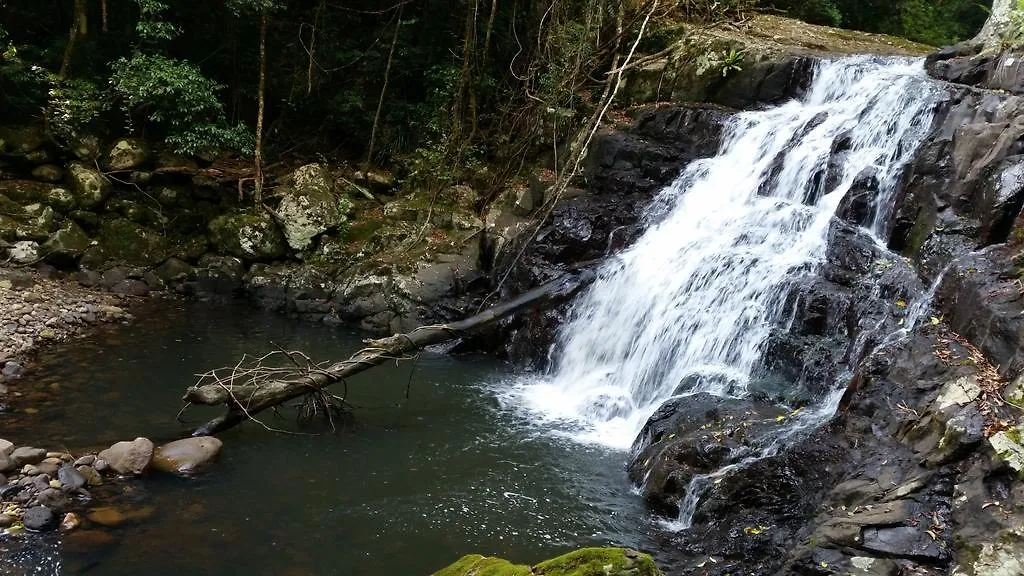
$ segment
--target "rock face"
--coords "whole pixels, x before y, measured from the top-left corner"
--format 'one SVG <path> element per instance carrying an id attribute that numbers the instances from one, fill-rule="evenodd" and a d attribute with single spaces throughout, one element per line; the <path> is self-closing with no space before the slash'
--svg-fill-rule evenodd
<path id="1" fill-rule="evenodd" d="M 219 453 L 223 445 L 219 439 L 212 437 L 195 437 L 180 440 L 158 447 L 153 454 L 152 468 L 165 472 L 186 475 L 194 474 L 202 471 L 210 465 Z"/>
<path id="2" fill-rule="evenodd" d="M 154 453 L 154 445 L 149 439 L 139 437 L 133 441 L 122 441 L 99 453 L 98 458 L 106 462 L 116 472 L 123 475 L 140 475 L 148 469 Z"/>
<path id="3" fill-rule="evenodd" d="M 661 572 L 648 555 L 630 549 L 614 548 L 586 548 L 541 563 L 533 567 L 512 564 L 505 560 L 477 555 L 467 555 L 454 564 L 437 572 L 432 576 L 527 576 L 534 575 L 559 576 L 662 576 Z"/>
<path id="4" fill-rule="evenodd" d="M 277 190 L 283 196 L 277 211 L 281 218 L 284 234 L 288 244 L 293 250 L 304 250 L 310 246 L 314 238 L 321 234 L 344 224 L 352 203 L 345 196 L 335 189 L 332 177 L 327 169 L 319 164 L 310 164 L 296 170 L 285 185 Z"/>

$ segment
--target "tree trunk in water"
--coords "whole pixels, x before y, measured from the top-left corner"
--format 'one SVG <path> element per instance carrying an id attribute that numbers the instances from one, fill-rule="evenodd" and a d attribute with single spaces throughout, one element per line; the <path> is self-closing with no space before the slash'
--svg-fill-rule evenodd
<path id="1" fill-rule="evenodd" d="M 254 157 L 255 179 L 254 201 L 258 205 L 262 203 L 262 196 L 264 179 L 263 174 L 263 138 L 265 107 L 266 61 L 266 36 L 268 20 L 267 11 L 263 10 L 260 17 L 259 61 L 258 104 Z"/>
<path id="2" fill-rule="evenodd" d="M 401 4 L 398 9 L 395 28 L 384 75 L 383 82 L 373 123 L 365 163 L 367 168 L 371 166 L 375 143 L 387 87 L 388 85 L 393 58 L 398 38 L 404 4 Z"/>
<path id="3" fill-rule="evenodd" d="M 214 434 L 231 428 L 262 411 L 308 393 L 317 391 L 373 367 L 418 351 L 427 346 L 441 343 L 471 334 L 524 310 L 565 301 L 593 280 L 594 272 L 585 269 L 565 276 L 525 293 L 506 303 L 495 306 L 465 320 L 444 325 L 424 326 L 406 334 L 399 334 L 384 339 L 367 341 L 368 346 L 358 352 L 349 359 L 324 368 L 307 369 L 297 367 L 282 374 L 277 370 L 274 377 L 256 382 L 236 377 L 237 367 L 229 370 L 233 376 L 223 379 L 217 378 L 214 383 L 190 387 L 183 398 L 186 402 L 203 405 L 225 404 L 228 408 L 227 412 L 197 429 L 193 435 L 198 436 Z"/>

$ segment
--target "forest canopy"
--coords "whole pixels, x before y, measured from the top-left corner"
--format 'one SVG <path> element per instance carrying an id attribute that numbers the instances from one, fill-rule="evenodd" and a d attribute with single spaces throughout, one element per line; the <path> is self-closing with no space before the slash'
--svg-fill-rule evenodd
<path id="1" fill-rule="evenodd" d="M 627 51 L 642 25 L 650 21 L 649 34 L 676 17 L 717 21 L 740 19 L 753 10 L 787 14 L 816 23 L 893 34 L 938 46 L 971 37 L 986 19 L 986 3 L 975 0 L 677 0 L 673 1 L 609 0 L 225 0 L 186 2 L 179 0 L 7 0 L 0 5 L 0 123 L 45 122 L 52 136 L 67 143 L 87 133 L 128 132 L 164 142 L 178 152 L 195 155 L 226 151 L 249 155 L 260 141 L 278 154 L 337 155 L 385 165 L 400 157 L 410 172 L 432 170 L 445 179 L 445 166 L 471 166 L 482 157 L 513 156 L 539 133 L 559 142 L 572 124 L 581 125 L 596 103 L 616 55 Z"/>

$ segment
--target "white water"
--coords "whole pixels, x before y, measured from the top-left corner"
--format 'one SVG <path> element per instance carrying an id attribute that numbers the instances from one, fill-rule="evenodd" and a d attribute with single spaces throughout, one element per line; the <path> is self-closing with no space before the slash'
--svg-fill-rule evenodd
<path id="1" fill-rule="evenodd" d="M 626 450 L 654 409 L 675 395 L 708 392 L 723 396 L 744 396 L 748 380 L 758 369 L 769 332 L 781 323 L 789 288 L 798 275 L 814 273 L 825 254 L 831 218 L 856 176 L 866 168 L 874 168 L 881 184 L 870 228 L 876 235 L 885 232 L 900 174 L 930 127 L 934 88 L 925 78 L 922 61 L 854 57 L 820 64 L 806 98 L 767 110 L 738 114 L 731 122 L 717 157 L 695 162 L 657 200 L 647 230 L 634 245 L 605 263 L 595 284 L 577 302 L 554 350 L 555 368 L 548 376 L 518 383 L 511 394 L 518 403 L 543 420 L 565 423 L 575 439 Z M 833 188 L 824 189 L 832 146 L 842 136 L 850 141 Z"/>

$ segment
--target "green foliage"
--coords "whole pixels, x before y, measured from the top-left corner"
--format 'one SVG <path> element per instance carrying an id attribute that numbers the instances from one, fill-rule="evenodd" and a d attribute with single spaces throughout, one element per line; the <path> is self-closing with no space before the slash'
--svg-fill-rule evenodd
<path id="1" fill-rule="evenodd" d="M 1017 47 L 1024 46 L 1024 0 L 1017 0 L 1016 6 L 1009 12 L 1010 28 L 1006 31 L 1004 41 L 1009 47 Z"/>
<path id="2" fill-rule="evenodd" d="M 252 137 L 243 126 L 228 126 L 223 106 L 217 95 L 222 86 L 206 77 L 199 68 L 192 63 L 159 55 L 137 54 L 129 59 L 122 58 L 113 63 L 110 84 L 112 98 L 130 121 L 141 119 L 164 129 L 167 141 L 180 153 L 197 154 L 222 150 L 232 150 L 249 154 L 253 145 Z"/>
<path id="3" fill-rule="evenodd" d="M 180 35 L 181 29 L 177 26 L 163 19 L 168 8 L 166 4 L 157 0 L 136 0 L 140 9 L 140 16 L 136 26 L 136 32 L 141 42 L 153 44 L 173 39 Z"/>
<path id="4" fill-rule="evenodd" d="M 741 64 L 745 57 L 745 52 L 741 50 L 732 49 L 724 55 L 722 67 L 722 76 L 725 77 L 732 72 L 739 72 L 743 70 Z"/>
<path id="5" fill-rule="evenodd" d="M 107 108 L 107 103 L 101 89 L 92 82 L 82 79 L 72 79 L 59 82 L 55 79 L 49 93 L 49 99 L 44 112 L 50 131 L 59 139 L 65 142 L 74 142 L 94 128 L 94 123 Z"/>

